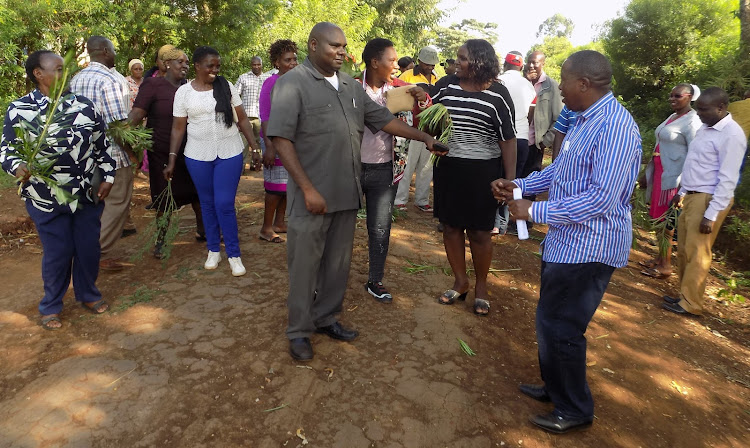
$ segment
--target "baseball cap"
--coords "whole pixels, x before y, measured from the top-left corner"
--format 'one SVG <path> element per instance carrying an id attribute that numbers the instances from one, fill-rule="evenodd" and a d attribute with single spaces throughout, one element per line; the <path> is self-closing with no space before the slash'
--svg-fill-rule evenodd
<path id="1" fill-rule="evenodd" d="M 518 66 L 520 67 L 523 66 L 523 57 L 517 52 L 510 52 L 506 55 L 505 59 L 505 63 L 507 63 L 511 65 Z"/>
<path id="2" fill-rule="evenodd" d="M 440 61 L 438 55 L 437 50 L 433 48 L 428 46 L 421 49 L 418 55 L 418 60 L 426 64 L 431 65 L 438 65 Z"/>

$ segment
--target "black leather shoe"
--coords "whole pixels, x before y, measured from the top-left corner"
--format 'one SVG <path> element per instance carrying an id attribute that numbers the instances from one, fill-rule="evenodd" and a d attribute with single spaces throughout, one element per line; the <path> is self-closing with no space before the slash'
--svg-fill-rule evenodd
<path id="1" fill-rule="evenodd" d="M 527 384 L 523 384 L 519 386 L 519 390 L 524 394 L 529 397 L 541 402 L 550 402 L 551 400 L 546 390 L 545 386 L 540 386 Z"/>
<path id="2" fill-rule="evenodd" d="M 663 298 L 664 302 L 671 304 L 676 304 L 680 302 L 680 299 L 665 295 Z"/>
<path id="3" fill-rule="evenodd" d="M 354 330 L 350 330 L 343 327 L 340 322 L 336 322 L 328 326 L 317 328 L 316 332 L 325 334 L 331 338 L 343 341 L 351 341 L 355 339 L 358 335 L 358 331 Z"/>
<path id="4" fill-rule="evenodd" d="M 313 357 L 313 350 L 309 338 L 296 338 L 290 340 L 289 348 L 289 352 L 293 359 L 300 361 L 310 361 Z"/>
<path id="5" fill-rule="evenodd" d="M 677 314 L 695 317 L 701 317 L 688 311 L 683 308 L 677 303 L 669 303 L 667 302 L 662 304 L 662 308 Z"/>
<path id="6" fill-rule="evenodd" d="M 530 418 L 530 422 L 542 429 L 557 434 L 561 434 L 577 430 L 580 430 L 588 428 L 592 425 L 593 419 L 570 419 L 559 416 L 552 412 L 547 414 L 539 415 Z"/>

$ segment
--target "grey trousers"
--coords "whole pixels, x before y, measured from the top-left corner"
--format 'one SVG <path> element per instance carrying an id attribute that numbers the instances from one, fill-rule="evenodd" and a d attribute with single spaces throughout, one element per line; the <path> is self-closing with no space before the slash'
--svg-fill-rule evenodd
<path id="1" fill-rule="evenodd" d="M 287 337 L 290 339 L 308 337 L 319 327 L 323 327 L 335 323 L 341 310 L 350 268 L 357 210 L 348 210 L 321 215 L 290 216 L 288 222 L 287 247 L 289 282 Z"/>

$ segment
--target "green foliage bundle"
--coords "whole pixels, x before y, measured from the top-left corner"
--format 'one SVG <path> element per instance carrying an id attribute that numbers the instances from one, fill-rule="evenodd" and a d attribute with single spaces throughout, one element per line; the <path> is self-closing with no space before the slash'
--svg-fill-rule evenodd
<path id="1" fill-rule="evenodd" d="M 67 114 L 59 107 L 71 94 L 66 92 L 68 81 L 70 76 L 72 55 L 66 57 L 62 75 L 52 87 L 50 93 L 51 101 L 45 114 L 38 113 L 31 124 L 23 120 L 19 121 L 20 127 L 13 128 L 17 137 L 15 142 L 9 143 L 30 174 L 30 178 L 42 182 L 49 188 L 57 202 L 62 205 L 68 204 L 76 200 L 76 196 L 63 188 L 65 184 L 52 178 L 55 163 L 60 156 L 71 151 L 71 148 L 57 146 L 66 138 L 54 138 L 49 134 L 74 127 L 75 114 Z M 23 183 L 19 182 L 17 194 L 22 195 Z M 34 200 L 41 201 L 40 197 Z"/>
<path id="2" fill-rule="evenodd" d="M 123 120 L 110 123 L 107 130 L 107 135 L 110 139 L 119 142 L 124 143 L 132 149 L 139 163 L 142 162 L 143 150 L 152 150 L 153 142 L 152 138 L 153 130 L 142 125 L 133 127 L 130 123 Z"/>
<path id="3" fill-rule="evenodd" d="M 446 145 L 453 134 L 453 123 L 448 110 L 443 104 L 434 104 L 420 113 L 417 117 L 419 118 L 418 128 L 430 135 L 435 137 L 437 140 Z M 429 162 L 436 165 L 440 159 L 435 154 L 431 154 Z"/>
<path id="4" fill-rule="evenodd" d="M 179 220 L 178 208 L 175 201 L 170 180 L 167 184 L 167 186 L 153 201 L 155 210 L 159 210 L 142 233 L 140 248 L 132 255 L 131 260 L 135 261 L 141 260 L 146 253 L 151 251 L 156 247 L 161 247 L 161 254 L 162 266 L 166 266 L 166 261 L 170 258 L 174 243 L 179 231 Z"/>

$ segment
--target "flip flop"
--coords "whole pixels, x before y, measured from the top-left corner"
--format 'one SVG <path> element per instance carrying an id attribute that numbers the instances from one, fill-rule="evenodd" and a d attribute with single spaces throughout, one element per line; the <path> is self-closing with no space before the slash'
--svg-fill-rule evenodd
<path id="1" fill-rule="evenodd" d="M 654 268 L 651 268 L 640 271 L 641 274 L 645 276 L 657 279 L 666 279 L 670 277 L 672 273 L 666 274 L 661 272 Z"/>
<path id="2" fill-rule="evenodd" d="M 485 299 L 475 298 L 475 302 L 473 308 L 474 314 L 481 316 L 487 316 L 489 313 L 490 305 L 489 301 Z"/>
<path id="3" fill-rule="evenodd" d="M 93 314 L 103 314 L 109 310 L 109 305 L 104 299 L 94 302 L 81 302 L 81 306 L 86 310 Z M 101 305 L 104 305 L 104 309 L 100 311 L 98 310 Z"/>
<path id="4" fill-rule="evenodd" d="M 468 293 L 467 291 L 461 294 L 454 290 L 450 289 L 444 292 L 437 300 L 439 304 L 446 305 L 452 305 L 457 300 L 461 301 L 465 300 Z M 447 301 L 441 300 L 444 298 L 448 299 Z"/>
<path id="5" fill-rule="evenodd" d="M 643 262 L 645 261 L 639 261 L 638 264 L 639 265 L 645 268 L 650 269 L 654 268 L 657 264 L 657 263 L 654 259 Z"/>
<path id="6" fill-rule="evenodd" d="M 272 243 L 283 243 L 284 241 L 281 237 L 277 235 L 270 238 L 262 235 L 259 235 L 259 239 L 262 240 Z"/>
<path id="7" fill-rule="evenodd" d="M 42 328 L 46 330 L 53 331 L 59 330 L 63 327 L 62 326 L 58 327 L 55 327 L 49 326 L 49 323 L 54 321 L 62 323 L 59 317 L 55 315 L 51 316 L 48 316 L 43 318 L 42 317 L 39 324 Z"/>

